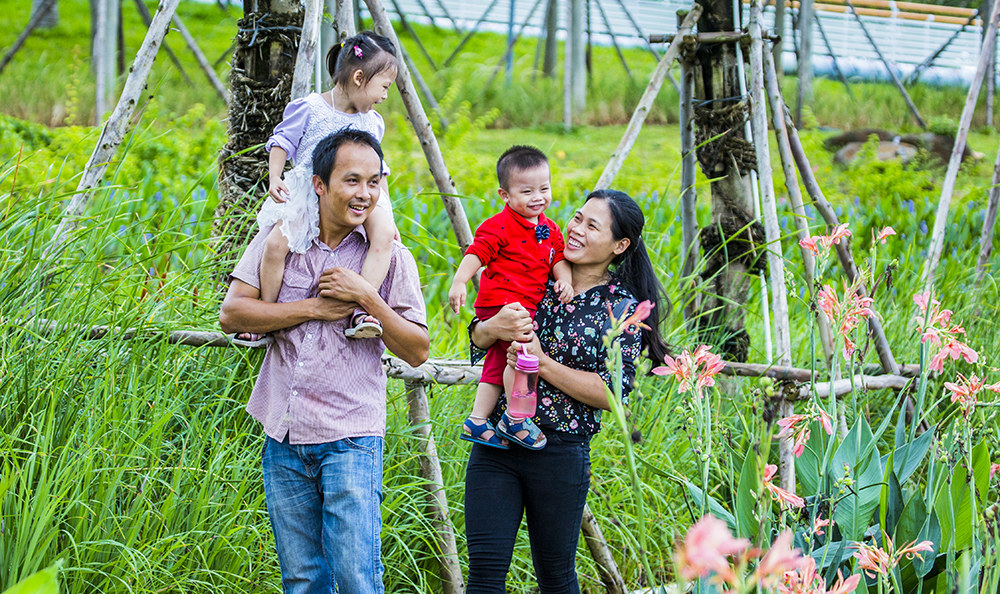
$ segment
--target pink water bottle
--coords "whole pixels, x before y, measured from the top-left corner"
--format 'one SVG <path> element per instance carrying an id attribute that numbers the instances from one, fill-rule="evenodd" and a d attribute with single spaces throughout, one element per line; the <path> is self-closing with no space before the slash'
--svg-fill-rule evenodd
<path id="1" fill-rule="evenodd" d="M 514 418 L 530 418 L 535 415 L 536 405 L 536 394 L 539 360 L 536 356 L 522 352 L 519 352 L 517 357 L 511 393 L 508 397 L 508 415 Z"/>

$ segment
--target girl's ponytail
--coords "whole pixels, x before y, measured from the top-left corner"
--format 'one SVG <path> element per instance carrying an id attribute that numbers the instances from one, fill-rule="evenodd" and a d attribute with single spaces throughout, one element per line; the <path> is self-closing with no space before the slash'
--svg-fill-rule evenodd
<path id="1" fill-rule="evenodd" d="M 653 302 L 654 308 L 645 322 L 651 329 L 642 331 L 642 345 L 647 351 L 648 358 L 656 362 L 662 362 L 668 350 L 660 329 L 660 324 L 670 308 L 670 304 L 657 277 L 641 234 L 644 226 L 644 217 L 641 209 L 635 201 L 626 193 L 614 190 L 596 190 L 587 196 L 587 200 L 594 199 L 602 199 L 607 203 L 612 217 L 611 231 L 615 239 L 629 238 L 629 247 L 612 261 L 614 279 L 628 289 L 637 300 Z"/>

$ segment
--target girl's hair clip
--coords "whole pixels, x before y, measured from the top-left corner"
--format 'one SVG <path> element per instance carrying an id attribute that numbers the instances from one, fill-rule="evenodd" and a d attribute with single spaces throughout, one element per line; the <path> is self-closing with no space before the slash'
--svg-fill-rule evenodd
<path id="1" fill-rule="evenodd" d="M 359 45 L 355 45 L 353 49 L 355 54 L 359 59 L 363 58 L 363 54 L 362 50 Z"/>

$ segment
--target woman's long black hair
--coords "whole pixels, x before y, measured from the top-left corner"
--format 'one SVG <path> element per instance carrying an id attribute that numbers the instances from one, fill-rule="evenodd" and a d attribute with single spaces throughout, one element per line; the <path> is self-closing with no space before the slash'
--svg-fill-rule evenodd
<path id="1" fill-rule="evenodd" d="M 641 234 L 644 226 L 644 215 L 638 204 L 626 193 L 615 190 L 596 190 L 587 195 L 587 200 L 596 199 L 604 200 L 608 206 L 611 214 L 611 231 L 616 241 L 625 238 L 629 240 L 628 248 L 612 260 L 611 277 L 629 290 L 635 298 L 641 301 L 647 300 L 653 303 L 654 307 L 650 315 L 644 322 L 651 328 L 642 332 L 642 346 L 647 352 L 648 357 L 655 362 L 662 362 L 668 351 L 660 330 L 660 324 L 671 305 L 656 275 Z"/>

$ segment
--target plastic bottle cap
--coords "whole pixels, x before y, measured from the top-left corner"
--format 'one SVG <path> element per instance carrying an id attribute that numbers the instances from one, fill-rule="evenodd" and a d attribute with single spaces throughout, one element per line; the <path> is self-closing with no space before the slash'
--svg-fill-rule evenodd
<path id="1" fill-rule="evenodd" d="M 539 358 L 533 355 L 521 352 L 519 352 L 517 358 L 516 369 L 526 372 L 537 372 L 539 365 Z"/>

